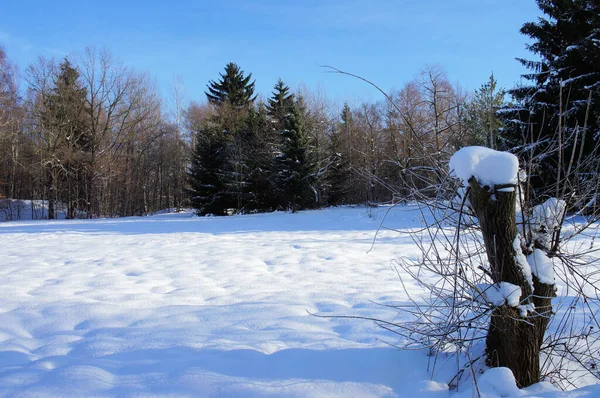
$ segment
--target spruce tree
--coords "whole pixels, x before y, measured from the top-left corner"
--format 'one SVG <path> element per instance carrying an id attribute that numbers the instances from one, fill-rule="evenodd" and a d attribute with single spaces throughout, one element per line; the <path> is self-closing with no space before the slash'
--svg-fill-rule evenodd
<path id="1" fill-rule="evenodd" d="M 235 63 L 228 63 L 218 81 L 209 81 L 208 89 L 205 93 L 209 102 L 215 106 L 215 113 L 210 127 L 200 132 L 204 139 L 199 139 L 198 145 L 193 156 L 199 161 L 196 168 L 207 174 L 208 184 L 200 181 L 194 189 L 200 193 L 194 194 L 197 199 L 194 204 L 200 214 L 225 214 L 227 209 L 233 208 L 240 212 L 244 210 L 248 197 L 249 159 L 252 146 L 252 134 L 248 133 L 246 120 L 252 108 L 252 104 L 255 99 L 254 90 L 255 83 L 251 79 L 251 74 L 245 76 L 243 71 Z M 211 149 L 219 152 L 218 160 L 214 154 L 208 153 Z"/>
<path id="2" fill-rule="evenodd" d="M 269 116 L 282 125 L 286 116 L 291 110 L 294 105 L 294 95 L 289 93 L 289 87 L 285 85 L 283 81 L 280 78 L 274 87 L 274 91 L 272 93 L 272 97 L 268 99 L 268 103 L 267 108 Z"/>
<path id="3" fill-rule="evenodd" d="M 315 178 L 316 166 L 313 160 L 308 135 L 304 129 L 302 105 L 298 100 L 285 117 L 283 129 L 281 133 L 281 152 L 275 159 L 275 184 L 279 197 L 284 208 L 288 208 L 295 212 L 301 209 L 312 207 L 316 205 L 315 191 L 313 185 Z"/>
<path id="4" fill-rule="evenodd" d="M 498 147 L 497 136 L 502 124 L 496 113 L 504 104 L 505 91 L 497 86 L 493 73 L 489 76 L 489 80 L 476 90 L 473 98 L 467 105 L 465 122 L 468 132 L 467 140 L 469 145 L 481 145 L 494 149 Z"/>
<path id="5" fill-rule="evenodd" d="M 228 63 L 225 68 L 225 73 L 220 74 L 221 78 L 217 81 L 209 81 L 208 89 L 205 93 L 209 102 L 215 105 L 222 105 L 226 103 L 235 108 L 243 108 L 249 106 L 257 97 L 254 95 L 255 81 L 250 82 L 252 76 L 251 72 L 247 77 L 236 63 Z"/>
<path id="6" fill-rule="evenodd" d="M 598 173 L 597 166 L 586 173 L 566 174 L 578 170 L 583 165 L 593 165 L 598 163 L 598 132 L 600 128 L 600 52 L 598 45 L 600 38 L 600 2 L 584 0 L 537 0 L 538 5 L 545 15 L 536 21 L 524 24 L 520 32 L 534 40 L 527 48 L 539 57 L 539 61 L 519 60 L 531 72 L 522 76 L 530 83 L 510 90 L 516 105 L 502 109 L 499 113 L 506 126 L 503 138 L 511 149 L 534 164 L 532 179 L 535 194 L 542 197 L 562 180 L 573 182 L 573 190 L 575 194 L 584 183 L 587 175 Z M 574 164 L 570 167 L 568 159 L 573 159 Z"/>
<path id="7" fill-rule="evenodd" d="M 289 89 L 280 78 L 273 88 L 272 95 L 267 101 L 266 110 L 268 118 L 267 142 L 264 144 L 268 145 L 271 152 L 270 175 L 270 182 L 272 190 L 275 194 L 271 196 L 271 205 L 273 209 L 290 207 L 288 201 L 283 192 L 283 188 L 278 184 L 282 183 L 280 179 L 282 147 L 284 143 L 284 126 L 286 122 L 286 117 L 291 113 L 295 103 L 294 95 L 289 92 Z"/>
<path id="8" fill-rule="evenodd" d="M 247 187 L 246 210 L 251 212 L 258 211 L 260 212 L 272 210 L 276 207 L 270 178 L 274 144 L 273 135 L 268 122 L 268 117 L 266 107 L 261 102 L 256 109 L 250 109 L 246 118 L 246 124 L 245 128 L 247 144 L 246 153 L 247 174 L 246 178 L 247 182 Z"/>
<path id="9" fill-rule="evenodd" d="M 65 139 L 72 145 L 78 149 L 89 151 L 91 144 L 91 138 L 85 113 L 87 92 L 86 88 L 82 86 L 79 80 L 79 73 L 70 62 L 68 58 L 66 58 L 60 65 L 60 69 L 55 81 L 54 93 L 49 98 L 54 116 L 56 121 L 60 124 L 60 128 L 64 130 Z"/>
<path id="10" fill-rule="evenodd" d="M 197 134 L 197 140 L 192 155 L 188 178 L 189 186 L 188 193 L 191 199 L 191 205 L 197 211 L 198 215 L 205 215 L 209 214 L 218 215 L 226 215 L 228 208 L 233 207 L 233 200 L 226 187 L 223 176 L 227 161 L 226 155 L 227 147 L 224 137 L 218 127 L 207 127 L 200 130 Z"/>
<path id="11" fill-rule="evenodd" d="M 54 207 L 56 200 L 64 201 L 68 207 L 67 218 L 74 218 L 76 209 L 85 190 L 87 153 L 91 150 L 92 139 L 86 112 L 87 102 L 87 91 L 79 81 L 79 73 L 66 57 L 57 70 L 52 90 L 45 98 L 44 109 L 42 115 L 42 123 L 47 135 L 47 148 L 51 157 L 46 163 L 46 184 L 49 194 L 49 218 L 54 217 Z M 61 184 L 65 189 L 60 189 Z"/>

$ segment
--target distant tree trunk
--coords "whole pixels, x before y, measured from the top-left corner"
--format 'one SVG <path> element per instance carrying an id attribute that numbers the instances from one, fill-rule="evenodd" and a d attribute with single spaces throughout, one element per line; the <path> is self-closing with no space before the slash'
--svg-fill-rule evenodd
<path id="1" fill-rule="evenodd" d="M 515 206 L 517 189 L 515 185 L 497 186 L 492 190 L 479 184 L 475 178 L 471 178 L 469 199 L 480 223 L 487 255 L 490 265 L 489 269 L 493 283 L 507 282 L 520 287 L 522 292 L 520 299 L 521 305 L 535 304 L 535 313 L 530 312 L 523 316 L 518 309 L 505 304 L 494 309 L 492 314 L 486 342 L 487 364 L 492 367 L 506 367 L 511 369 L 519 386 L 525 387 L 540 381 L 540 349 L 548 322 L 548 316 L 552 311 L 551 300 L 554 289 L 553 285 L 542 284 L 534 276 L 535 297 L 531 286 L 515 256 L 522 253 L 517 231 Z"/>
<path id="2" fill-rule="evenodd" d="M 93 202 L 95 193 L 94 186 L 94 178 L 93 174 L 94 174 L 93 170 L 94 164 L 92 163 L 89 174 L 88 175 L 88 179 L 87 184 L 88 182 L 87 213 L 87 218 L 92 220 L 93 216 Z"/>
<path id="3" fill-rule="evenodd" d="M 72 165 L 69 165 L 67 176 L 67 214 L 66 219 L 75 219 L 75 181 L 76 181 L 73 177 L 74 172 Z"/>
<path id="4" fill-rule="evenodd" d="M 46 185 L 47 183 L 48 201 L 48 219 L 53 220 L 55 217 L 55 211 L 56 189 L 56 182 L 54 173 L 52 165 L 47 165 L 47 178 Z"/>

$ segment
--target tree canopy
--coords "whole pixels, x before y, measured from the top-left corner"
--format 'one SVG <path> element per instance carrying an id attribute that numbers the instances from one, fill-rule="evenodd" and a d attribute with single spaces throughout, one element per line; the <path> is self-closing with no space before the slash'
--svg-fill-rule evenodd
<path id="1" fill-rule="evenodd" d="M 237 64 L 229 62 L 225 68 L 225 72 L 220 74 L 220 79 L 217 81 L 211 80 L 207 86 L 208 90 L 205 93 L 209 102 L 215 105 L 220 105 L 227 103 L 236 108 L 241 108 L 247 106 L 257 98 L 254 94 L 255 85 L 255 81 L 251 82 L 252 74 L 245 75 Z"/>

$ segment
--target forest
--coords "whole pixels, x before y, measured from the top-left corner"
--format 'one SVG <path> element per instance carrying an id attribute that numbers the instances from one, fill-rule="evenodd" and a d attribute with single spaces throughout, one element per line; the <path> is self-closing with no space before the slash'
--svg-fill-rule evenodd
<path id="1" fill-rule="evenodd" d="M 0 196 L 13 199 L 44 199 L 49 205 L 48 218 L 55 217 L 61 205 L 67 218 L 113 217 L 145 214 L 168 208 L 196 207 L 201 214 L 217 214 L 310 208 L 332 205 L 400 201 L 409 198 L 407 176 L 434 170 L 428 159 L 431 152 L 440 163 L 462 145 L 494 143 L 500 123 L 494 112 L 504 103 L 505 94 L 492 77 L 475 93 L 469 94 L 451 83 L 441 67 L 430 67 L 400 90 L 388 93 L 390 99 L 351 108 L 346 102 L 340 109 L 323 93 L 304 90 L 293 94 L 280 78 L 265 101 L 256 95 L 251 75 L 230 62 L 219 78 L 207 84 L 206 102 L 183 104 L 180 82 L 174 85 L 173 98 L 161 99 L 149 76 L 126 68 L 106 50 L 85 49 L 83 55 L 59 60 L 42 58 L 25 70 L 24 87 L 19 86 L 18 69 L 1 49 Z M 175 104 L 170 111 L 166 103 Z"/>

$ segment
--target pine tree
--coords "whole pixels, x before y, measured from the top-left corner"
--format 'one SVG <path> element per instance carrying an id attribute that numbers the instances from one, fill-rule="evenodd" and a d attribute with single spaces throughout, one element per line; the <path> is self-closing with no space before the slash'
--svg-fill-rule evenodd
<path id="1" fill-rule="evenodd" d="M 273 134 L 268 122 L 268 117 L 266 107 L 261 102 L 256 109 L 250 109 L 247 116 L 245 129 L 247 137 L 246 160 L 248 172 L 246 177 L 247 183 L 247 193 L 246 210 L 251 212 L 258 211 L 260 212 L 274 209 L 276 205 L 270 178 L 274 144 Z"/>
<path id="2" fill-rule="evenodd" d="M 64 130 L 65 138 L 73 146 L 82 150 L 89 151 L 91 144 L 91 138 L 88 127 L 85 113 L 87 90 L 79 83 L 79 73 L 66 58 L 60 65 L 60 70 L 56 78 L 54 92 L 50 99 L 52 110 L 54 114 L 55 121 L 60 124 L 60 128 Z"/>
<path id="3" fill-rule="evenodd" d="M 86 158 L 91 146 L 91 137 L 86 110 L 87 104 L 86 100 L 87 90 L 79 83 L 79 73 L 66 58 L 60 65 L 54 80 L 54 86 L 45 99 L 42 121 L 46 135 L 50 158 L 45 162 L 47 179 L 46 184 L 49 194 L 49 218 L 54 217 L 54 208 L 56 200 L 64 200 L 68 206 L 67 218 L 74 218 L 76 209 L 85 189 L 86 174 Z M 59 185 L 63 185 L 65 189 L 59 190 Z"/>
<path id="4" fill-rule="evenodd" d="M 211 202 L 203 195 L 196 195 L 201 202 L 209 202 L 214 204 L 202 206 L 209 206 L 212 210 L 206 211 L 197 203 L 200 213 L 224 214 L 224 209 L 233 208 L 240 212 L 244 211 L 249 197 L 249 159 L 251 155 L 248 151 L 252 148 L 252 135 L 247 129 L 247 118 L 252 109 L 252 104 L 255 99 L 254 92 L 255 82 L 251 82 L 251 74 L 245 76 L 243 71 L 235 63 L 228 63 L 218 82 L 210 81 L 208 85 L 208 89 L 205 93 L 209 102 L 215 106 L 216 113 L 212 121 L 214 131 L 210 132 L 211 139 L 202 143 L 194 155 L 201 159 L 208 160 L 203 166 L 205 174 L 210 175 L 211 182 L 206 185 L 220 190 L 210 193 Z M 207 148 L 215 147 L 220 153 L 220 159 L 211 159 L 213 155 L 206 153 Z M 209 168 L 219 166 L 215 169 Z"/>
<path id="5" fill-rule="evenodd" d="M 497 136 L 498 132 L 501 127 L 501 123 L 499 119 L 496 115 L 496 111 L 501 108 L 504 102 L 505 91 L 497 87 L 497 83 L 492 72 L 487 83 L 484 84 L 476 91 L 472 100 L 467 104 L 466 117 L 466 123 L 469 145 L 482 145 L 494 149 L 497 147 Z"/>
<path id="6" fill-rule="evenodd" d="M 339 126 L 340 134 L 341 135 L 340 139 L 343 146 L 343 150 L 349 157 L 353 143 L 354 136 L 353 127 L 354 122 L 353 117 L 352 111 L 347 102 L 345 102 L 340 114 L 341 122 Z"/>
<path id="7" fill-rule="evenodd" d="M 295 105 L 294 95 L 289 93 L 289 89 L 280 78 L 274 87 L 271 98 L 268 99 L 266 107 L 269 126 L 266 137 L 267 141 L 266 144 L 271 153 L 271 160 L 269 169 L 270 179 L 270 184 L 275 195 L 271 195 L 271 205 L 273 209 L 289 207 L 289 202 L 286 196 L 283 192 L 283 187 L 278 185 L 281 183 L 280 175 L 282 163 L 281 164 L 282 148 L 285 142 L 284 135 L 285 124 L 287 118 L 291 113 Z"/>
<path id="8" fill-rule="evenodd" d="M 294 95 L 289 93 L 289 87 L 285 85 L 283 81 L 280 78 L 274 87 L 274 91 L 272 93 L 272 97 L 268 99 L 268 103 L 267 107 L 268 113 L 274 121 L 278 121 L 282 125 L 286 116 L 291 110 L 294 105 Z"/>
<path id="9" fill-rule="evenodd" d="M 233 200 L 226 187 L 223 176 L 223 173 L 227 166 L 227 144 L 218 127 L 207 127 L 200 130 L 197 134 L 197 140 L 192 155 L 190 169 L 188 175 L 189 188 L 188 193 L 191 199 L 191 204 L 200 216 L 209 214 L 218 215 L 227 215 L 227 209 L 233 207 Z"/>
<path id="10" fill-rule="evenodd" d="M 233 63 L 228 63 L 225 68 L 225 74 L 220 74 L 221 78 L 216 82 L 212 80 L 209 82 L 208 89 L 205 93 L 209 102 L 215 105 L 222 105 L 226 103 L 237 109 L 247 107 L 257 98 L 254 94 L 255 82 L 250 82 L 252 75 L 251 73 L 246 76 L 239 66 Z"/>
<path id="11" fill-rule="evenodd" d="M 523 25 L 520 32 L 534 40 L 527 48 L 540 57 L 540 61 L 519 60 L 531 72 L 522 76 L 531 83 L 509 91 L 515 100 L 516 105 L 502 109 L 499 113 L 507 127 L 503 137 L 512 145 L 513 150 L 534 164 L 533 185 L 538 196 L 542 196 L 561 179 L 585 183 L 583 174 L 566 175 L 570 171 L 576 170 L 583 164 L 594 165 L 599 156 L 597 131 L 600 131 L 600 51 L 598 47 L 600 40 L 600 2 L 584 0 L 537 0 L 538 5 L 545 15 L 536 22 L 530 22 Z M 572 158 L 575 163 L 570 168 L 565 160 Z M 598 173 L 597 168 L 590 173 Z"/>
<path id="12" fill-rule="evenodd" d="M 268 137 L 270 134 L 267 121 L 267 114 L 264 106 L 261 102 L 256 108 L 250 107 L 241 114 L 234 130 L 224 129 L 227 147 L 227 165 L 222 174 L 228 191 L 235 196 L 235 207 L 237 212 L 260 211 L 268 210 L 267 202 L 271 201 L 268 191 L 270 187 L 268 183 L 269 167 L 272 159 L 271 142 Z"/>
<path id="13" fill-rule="evenodd" d="M 302 104 L 298 100 L 286 116 L 284 122 L 284 127 L 281 133 L 282 142 L 281 147 L 281 153 L 275 158 L 275 185 L 283 206 L 290 209 L 294 212 L 298 210 L 314 206 L 316 202 L 314 186 L 316 166 L 313 161 L 309 140 L 303 126 L 303 119 Z"/>

